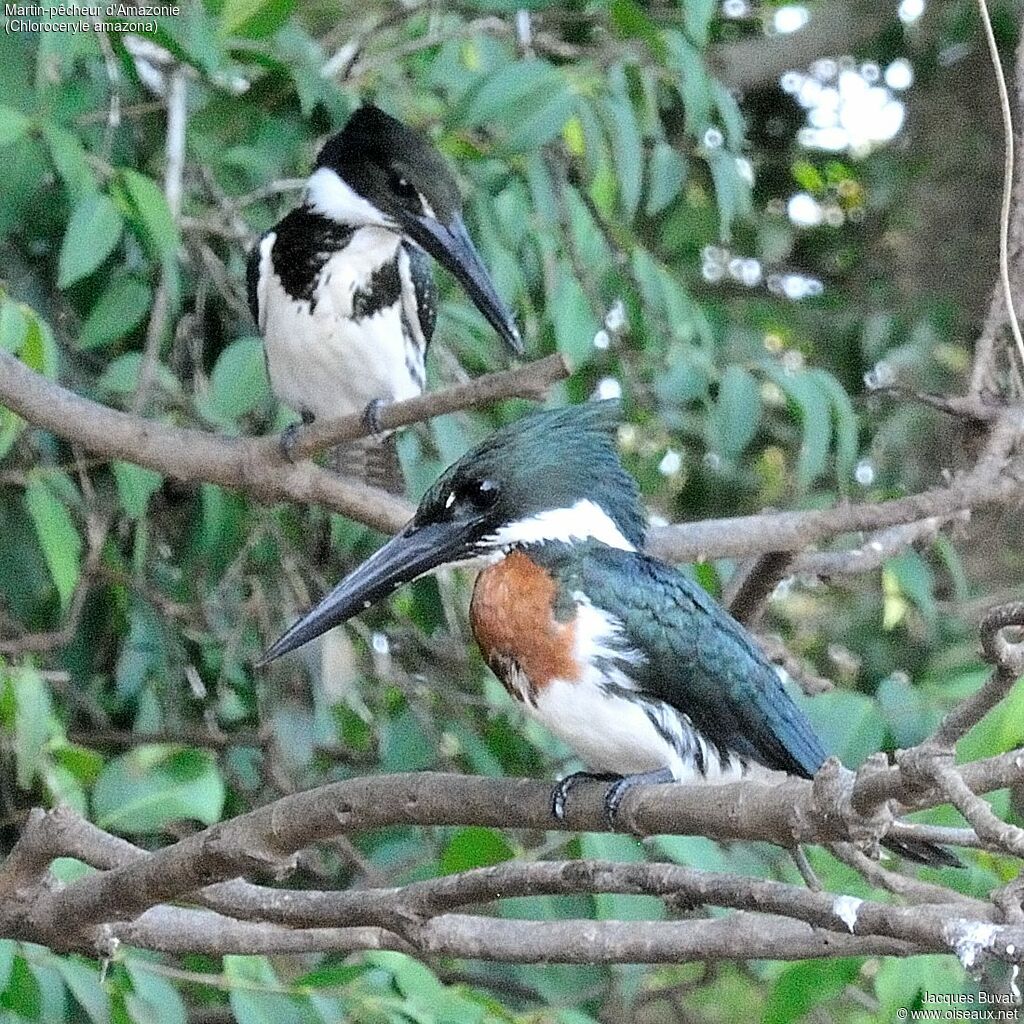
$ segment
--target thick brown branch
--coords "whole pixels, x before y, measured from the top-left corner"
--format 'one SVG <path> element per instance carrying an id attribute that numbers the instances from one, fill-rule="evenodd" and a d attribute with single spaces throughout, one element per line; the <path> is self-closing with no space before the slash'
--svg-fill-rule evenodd
<path id="1" fill-rule="evenodd" d="M 135 417 L 88 400 L 47 380 L 7 353 L 0 352 L 0 401 L 27 420 L 104 457 L 130 461 L 183 481 L 205 481 L 240 490 L 264 502 L 284 500 L 320 505 L 386 532 L 397 532 L 410 518 L 412 507 L 382 491 L 322 471 L 307 460 L 294 465 L 282 459 L 274 438 L 248 439 L 225 437 Z M 971 508 L 1015 500 L 1024 494 L 1024 482 L 1009 476 L 990 477 L 968 475 L 953 485 L 890 501 L 817 510 L 782 512 L 681 524 L 652 530 L 648 546 L 652 554 L 676 562 L 722 557 L 744 557 L 770 551 L 798 551 L 844 533 L 882 529 L 935 516 L 947 516 Z M 404 407 L 418 402 L 420 412 L 440 399 L 430 395 L 393 406 L 389 411 L 396 421 L 408 414 Z M 489 388 L 480 378 L 472 384 Z"/>
<path id="2" fill-rule="evenodd" d="M 444 825 L 481 825 L 504 828 L 604 830 L 603 786 L 580 786 L 574 793 L 564 822 L 553 822 L 548 807 L 549 785 L 535 780 L 495 779 L 421 773 L 354 779 L 283 797 L 274 803 L 186 838 L 153 854 L 100 875 L 84 878 L 36 903 L 29 916 L 30 927 L 46 934 L 67 920 L 88 923 L 131 918 L 153 905 L 192 893 L 210 883 L 252 873 L 282 869 L 297 850 L 336 835 L 395 824 Z M 715 800 L 709 800 L 706 786 L 653 786 L 629 795 L 621 810 L 625 824 L 641 834 L 695 834 L 724 839 L 766 840 L 788 848 L 796 841 L 843 841 L 849 838 L 847 822 L 834 806 L 819 806 L 810 784 L 793 778 L 776 785 L 754 779 L 718 787 Z M 904 786 L 898 768 L 880 773 L 887 784 L 875 788 L 876 803 L 921 790 Z M 1024 777 L 1024 768 L 1016 767 L 1016 778 Z M 933 803 L 942 802 L 942 794 L 934 794 Z M 965 772 L 969 785 L 979 783 Z"/>
<path id="3" fill-rule="evenodd" d="M 98 952 L 104 952 L 103 946 L 112 939 L 145 949 L 168 953 L 220 956 L 231 954 L 291 954 L 326 951 L 339 952 L 373 949 L 389 949 L 414 952 L 408 943 L 378 927 L 315 928 L 295 930 L 271 924 L 240 921 L 209 911 L 159 906 L 147 911 L 134 921 L 101 929 L 95 943 Z"/>

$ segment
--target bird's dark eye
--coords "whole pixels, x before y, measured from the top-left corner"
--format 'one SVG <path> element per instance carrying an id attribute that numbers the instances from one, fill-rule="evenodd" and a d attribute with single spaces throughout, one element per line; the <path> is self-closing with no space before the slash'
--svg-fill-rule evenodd
<path id="1" fill-rule="evenodd" d="M 467 504 L 480 511 L 484 511 L 492 507 L 497 500 L 499 493 L 498 487 L 492 480 L 469 480 L 458 488 L 457 500 L 462 503 Z"/>
<path id="2" fill-rule="evenodd" d="M 401 171 L 393 171 L 390 176 L 389 183 L 394 194 L 404 199 L 414 200 L 418 198 L 418 193 L 416 189 Z"/>

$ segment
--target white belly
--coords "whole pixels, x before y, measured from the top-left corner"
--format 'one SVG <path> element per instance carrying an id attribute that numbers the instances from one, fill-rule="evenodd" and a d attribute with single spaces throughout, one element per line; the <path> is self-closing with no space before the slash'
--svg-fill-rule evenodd
<path id="1" fill-rule="evenodd" d="M 288 295 L 274 271 L 269 257 L 274 235 L 269 235 L 262 244 L 260 311 L 260 327 L 266 350 L 270 382 L 276 398 L 291 408 L 320 418 L 361 412 L 373 400 L 398 401 L 419 395 L 421 386 L 409 367 L 409 359 L 417 355 L 406 339 L 399 305 L 387 306 L 374 315 L 357 320 L 351 319 L 354 292 L 367 284 L 371 271 L 398 247 L 398 237 L 388 232 L 363 230 L 356 233 L 349 245 L 325 264 L 313 301 L 297 301 Z"/>
<path id="2" fill-rule="evenodd" d="M 658 703 L 650 705 L 662 728 L 656 726 L 640 701 L 605 690 L 594 680 L 575 682 L 554 680 L 538 692 L 535 706 L 525 705 L 549 730 L 569 746 L 590 769 L 626 775 L 669 767 L 675 779 L 681 781 L 706 780 L 725 781 L 740 777 L 743 768 L 734 759 L 723 767 L 717 751 L 709 747 L 684 718 L 667 705 Z M 700 744 L 704 771 L 698 770 L 698 760 L 691 752 Z M 676 742 L 669 743 L 665 732 L 676 735 Z"/>

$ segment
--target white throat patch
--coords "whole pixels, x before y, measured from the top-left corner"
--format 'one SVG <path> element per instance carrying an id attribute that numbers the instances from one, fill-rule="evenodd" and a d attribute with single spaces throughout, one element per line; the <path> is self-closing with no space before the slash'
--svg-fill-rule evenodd
<path id="1" fill-rule="evenodd" d="M 507 525 L 481 539 L 477 545 L 481 547 L 506 547 L 515 545 L 559 541 L 567 543 L 585 540 L 595 540 L 612 547 L 627 551 L 636 551 L 635 547 L 625 536 L 610 516 L 596 503 L 588 499 L 581 499 L 570 507 L 547 510 L 536 515 Z"/>
<path id="2" fill-rule="evenodd" d="M 368 201 L 357 193 L 332 168 L 320 167 L 308 179 L 306 191 L 306 201 L 318 212 L 342 224 L 354 226 L 374 226 L 394 229 L 394 223 Z"/>

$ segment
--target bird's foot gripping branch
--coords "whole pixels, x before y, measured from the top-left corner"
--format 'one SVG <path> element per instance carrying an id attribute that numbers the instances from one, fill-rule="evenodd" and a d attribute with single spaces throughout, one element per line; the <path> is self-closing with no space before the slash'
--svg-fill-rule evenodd
<path id="1" fill-rule="evenodd" d="M 663 863 L 514 860 L 393 887 L 337 891 L 288 890 L 266 883 L 286 876 L 300 851 L 329 840 L 398 824 L 424 826 L 472 825 L 506 829 L 604 831 L 604 785 L 578 785 L 561 822 L 550 815 L 550 782 L 425 773 L 356 778 L 290 795 L 150 853 L 97 827 L 66 808 L 34 811 L 0 872 L 0 936 L 115 958 L 121 944 L 173 953 L 282 953 L 371 949 L 516 962 L 610 963 L 953 953 L 970 969 L 989 959 L 1018 963 L 1024 952 L 1024 919 L 1020 890 L 1012 882 L 984 900 L 965 896 L 952 887 L 892 871 L 863 852 L 878 840 L 924 841 L 1007 856 L 1024 855 L 1024 830 L 997 817 L 982 795 L 1024 782 L 1024 748 L 969 764 L 953 764 L 953 745 L 1007 694 L 1024 667 L 1024 604 L 993 609 L 982 626 L 983 649 L 994 670 L 986 684 L 945 719 L 925 743 L 900 753 L 893 764 L 870 763 L 855 776 L 828 762 L 813 782 L 793 778 L 778 784 L 748 779 L 720 786 L 711 801 L 704 785 L 638 787 L 624 798 L 618 824 L 638 835 L 700 835 L 723 841 L 822 844 L 861 874 L 860 895 Z M 689 909 L 686 920 L 504 920 L 486 911 L 494 902 L 524 895 L 643 893 Z M 900 814 L 948 803 L 958 808 L 968 825 L 958 828 L 905 823 Z M 75 857 L 95 870 L 63 886 L 49 871 L 57 857 Z"/>

